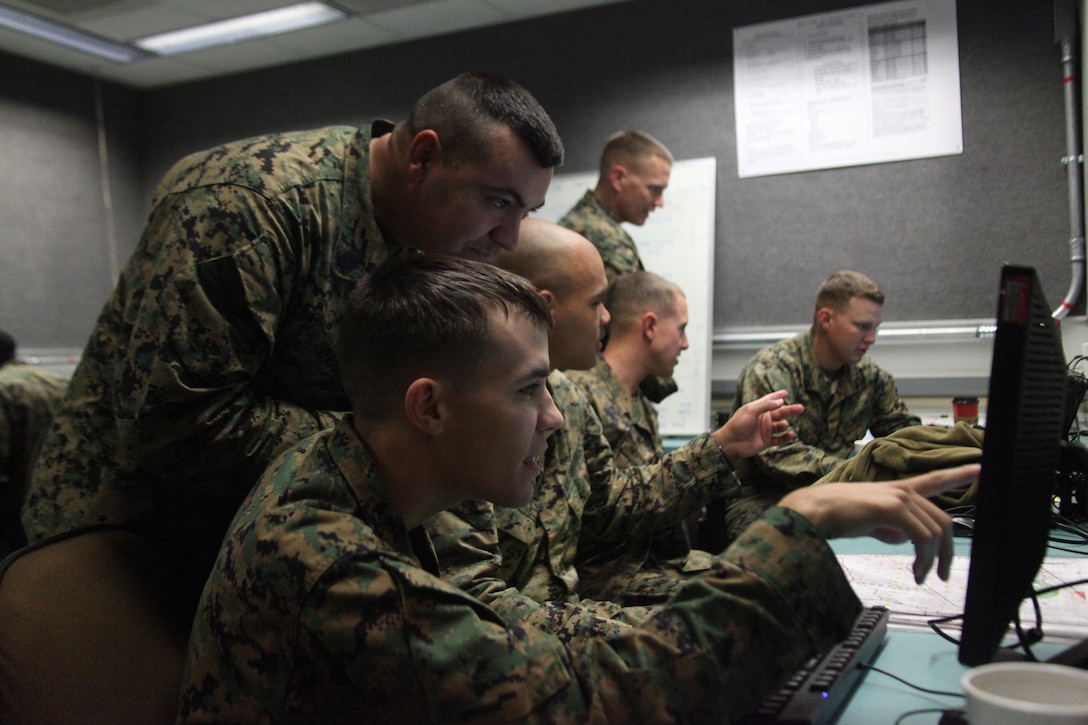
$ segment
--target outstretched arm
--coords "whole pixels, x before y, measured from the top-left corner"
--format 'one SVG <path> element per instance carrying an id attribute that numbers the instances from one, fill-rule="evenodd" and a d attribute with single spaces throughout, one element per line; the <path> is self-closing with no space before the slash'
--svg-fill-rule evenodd
<path id="1" fill-rule="evenodd" d="M 953 555 L 952 523 L 949 516 L 929 499 L 947 490 L 970 483 L 979 476 L 980 467 L 977 463 L 934 471 L 919 476 L 880 483 L 845 483 L 806 487 L 790 492 L 780 502 L 781 506 L 792 509 L 805 516 L 826 538 L 843 538 L 871 536 L 888 543 L 913 542 L 916 555 L 913 571 L 917 582 L 921 584 L 937 559 L 939 578 L 947 580 Z"/>

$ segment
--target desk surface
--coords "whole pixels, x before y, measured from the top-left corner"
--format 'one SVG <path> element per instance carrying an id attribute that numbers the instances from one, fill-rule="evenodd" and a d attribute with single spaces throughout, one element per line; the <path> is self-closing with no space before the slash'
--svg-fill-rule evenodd
<path id="1" fill-rule="evenodd" d="M 904 719 L 905 725 L 927 725 L 939 722 L 940 710 L 964 708 L 964 698 L 925 693 L 879 672 L 871 671 L 866 674 L 837 720 L 838 725 L 857 725 L 892 724 L 905 714 L 913 711 L 930 710 Z M 904 679 L 916 686 L 934 690 L 963 693 L 958 680 L 968 668 L 958 662 L 956 645 L 935 634 L 889 629 L 885 644 L 871 665 Z M 910 545 L 892 546 L 870 540 L 856 539 L 831 542 L 836 554 L 911 554 Z M 1044 641 L 1033 647 L 1036 657 L 1047 658 L 1065 649 L 1067 644 Z M 970 552 L 970 539 L 956 540 L 956 555 L 967 556 Z M 1062 553 L 1052 550 L 1047 554 L 1058 555 Z"/>

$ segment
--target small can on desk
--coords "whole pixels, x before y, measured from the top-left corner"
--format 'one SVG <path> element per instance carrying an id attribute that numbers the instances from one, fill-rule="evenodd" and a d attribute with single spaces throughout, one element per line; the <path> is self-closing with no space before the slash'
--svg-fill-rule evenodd
<path id="1" fill-rule="evenodd" d="M 979 420 L 979 399 L 976 397 L 965 397 L 954 397 L 952 401 L 954 422 L 958 423 L 962 421 L 972 425 L 977 425 Z"/>

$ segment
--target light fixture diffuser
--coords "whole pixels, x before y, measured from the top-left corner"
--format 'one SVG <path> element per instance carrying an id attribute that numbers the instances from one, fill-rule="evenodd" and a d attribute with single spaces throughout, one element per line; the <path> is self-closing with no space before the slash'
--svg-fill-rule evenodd
<path id="1" fill-rule="evenodd" d="M 148 53 L 137 48 L 87 33 L 57 22 L 5 6 L 0 6 L 0 26 L 42 39 L 63 45 L 70 48 L 118 63 L 127 63 L 147 57 Z"/>
<path id="2" fill-rule="evenodd" d="M 344 11 L 321 2 L 305 2 L 277 9 L 205 24 L 184 29 L 150 36 L 134 41 L 135 45 L 147 51 L 160 55 L 168 56 L 259 37 L 272 35 L 328 23 L 348 17 Z"/>

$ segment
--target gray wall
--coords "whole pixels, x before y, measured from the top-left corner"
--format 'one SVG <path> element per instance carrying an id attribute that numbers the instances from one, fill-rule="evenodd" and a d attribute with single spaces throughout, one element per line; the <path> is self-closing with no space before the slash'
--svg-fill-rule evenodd
<path id="1" fill-rule="evenodd" d="M 81 347 L 111 285 L 117 258 L 131 251 L 145 203 L 138 185 L 136 94 L 118 87 L 96 83 L 85 77 L 0 53 L 0 223 L 0 327 L 14 335 L 22 347 Z M 103 195 L 104 168 L 109 168 L 110 199 Z M 99 150 L 99 107 L 107 143 Z M 117 238 L 125 239 L 126 250 L 114 250 Z"/>
<path id="2" fill-rule="evenodd" d="M 567 146 L 566 172 L 594 169 L 603 139 L 619 127 L 642 128 L 663 140 L 679 158 L 718 158 L 714 329 L 806 323 L 818 282 L 837 267 L 857 267 L 879 280 L 888 294 L 885 320 L 992 318 L 998 267 L 1005 260 L 1037 266 L 1053 305 L 1069 286 L 1068 201 L 1061 157 L 1065 154 L 1061 64 L 1054 38 L 1051 2 L 960 0 L 958 10 L 964 154 L 948 157 L 742 180 L 737 178 L 732 81 L 732 27 L 864 4 L 842 0 L 806 1 L 637 0 L 598 8 L 143 93 L 104 86 L 113 196 L 118 212 L 116 242 L 122 261 L 133 246 L 155 181 L 180 155 L 220 142 L 267 131 L 403 117 L 416 95 L 463 70 L 483 69 L 511 76 L 533 92 L 554 117 Z M 92 81 L 0 56 L 0 77 L 14 64 L 39 78 L 32 92 L 0 90 L 0 250 L 0 326 L 41 344 L 80 346 L 111 282 L 98 174 Z"/>

